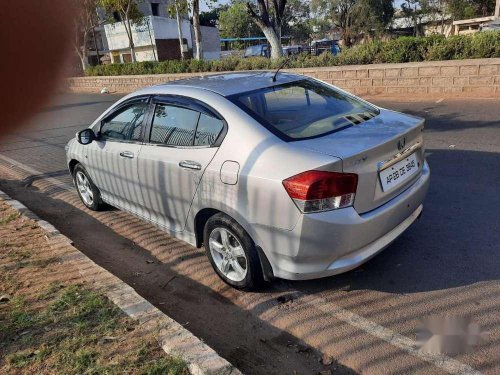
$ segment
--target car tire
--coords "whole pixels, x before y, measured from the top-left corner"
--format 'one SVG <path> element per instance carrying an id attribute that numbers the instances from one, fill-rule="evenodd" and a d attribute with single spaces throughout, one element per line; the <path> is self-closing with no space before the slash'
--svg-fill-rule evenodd
<path id="1" fill-rule="evenodd" d="M 263 272 L 260 263 L 256 247 L 253 241 L 243 228 L 232 218 L 222 213 L 218 213 L 211 217 L 206 223 L 204 229 L 204 244 L 207 255 L 215 271 L 224 282 L 237 289 L 248 291 L 259 289 L 264 283 Z M 226 240 L 222 239 L 226 236 Z"/>
<path id="2" fill-rule="evenodd" d="M 73 173 L 73 180 L 79 196 L 83 204 L 88 208 L 94 211 L 98 211 L 102 209 L 105 205 L 101 198 L 99 189 L 95 185 L 83 166 L 81 164 L 77 164 L 74 168 Z"/>

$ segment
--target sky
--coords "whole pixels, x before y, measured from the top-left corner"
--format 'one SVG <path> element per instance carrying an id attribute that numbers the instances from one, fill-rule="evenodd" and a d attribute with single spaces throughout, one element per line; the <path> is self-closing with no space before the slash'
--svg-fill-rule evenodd
<path id="1" fill-rule="evenodd" d="M 209 10 L 208 6 L 207 5 L 207 1 L 205 0 L 201 0 L 200 3 L 200 9 L 201 11 L 205 11 Z M 229 0 L 218 0 L 217 3 L 217 5 L 221 4 L 225 4 L 229 2 Z M 209 4 L 212 2 L 208 2 Z"/>
<path id="2" fill-rule="evenodd" d="M 205 11 L 209 10 L 208 5 L 207 7 L 207 1 L 205 0 L 201 0 L 200 3 L 200 5 L 201 11 Z M 396 8 L 399 8 L 402 2 L 403 4 L 404 0 L 395 0 L 394 3 L 396 4 L 394 4 Z M 218 4 L 225 4 L 229 2 L 231 0 L 218 0 L 217 3 Z M 210 3 L 210 1 L 208 1 L 209 5 Z"/>

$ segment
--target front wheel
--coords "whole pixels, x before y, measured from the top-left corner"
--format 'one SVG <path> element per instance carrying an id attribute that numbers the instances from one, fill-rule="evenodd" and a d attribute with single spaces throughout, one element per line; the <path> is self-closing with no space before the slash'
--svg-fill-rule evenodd
<path id="1" fill-rule="evenodd" d="M 243 290 L 254 290 L 260 287 L 263 283 L 263 275 L 255 245 L 250 237 L 246 232 L 236 221 L 224 214 L 220 213 L 213 216 L 207 221 L 204 231 L 204 244 L 207 255 L 214 269 L 221 279 L 232 287 Z"/>
<path id="2" fill-rule="evenodd" d="M 95 211 L 102 209 L 104 205 L 100 197 L 100 193 L 98 189 L 92 181 L 87 172 L 81 164 L 77 164 L 74 169 L 73 173 L 73 177 L 76 188 L 79 196 L 84 205 L 88 208 Z"/>

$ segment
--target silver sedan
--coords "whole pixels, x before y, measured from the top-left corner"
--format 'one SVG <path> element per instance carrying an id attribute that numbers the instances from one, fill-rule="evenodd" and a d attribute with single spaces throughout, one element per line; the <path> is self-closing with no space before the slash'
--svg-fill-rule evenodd
<path id="1" fill-rule="evenodd" d="M 225 282 L 236 288 L 250 290 L 275 277 L 294 280 L 318 278 L 348 271 L 367 261 L 389 245 L 419 217 L 429 183 L 429 168 L 424 158 L 423 119 L 377 107 L 321 81 L 286 73 L 253 72 L 218 75 L 177 81 L 140 90 L 121 99 L 105 112 L 87 129 L 82 130 L 67 146 L 67 162 L 82 201 L 89 209 L 98 210 L 108 204 L 130 212 L 158 226 L 172 235 L 198 247 L 204 246 L 215 271 Z"/>

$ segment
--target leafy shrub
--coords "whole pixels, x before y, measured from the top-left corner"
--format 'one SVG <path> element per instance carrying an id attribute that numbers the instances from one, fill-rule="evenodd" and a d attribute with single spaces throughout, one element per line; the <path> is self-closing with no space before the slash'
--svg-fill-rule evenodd
<path id="1" fill-rule="evenodd" d="M 381 62 L 388 63 L 392 63 L 416 61 L 424 61 L 424 56 L 426 44 L 426 38 L 420 37 L 401 37 L 384 43 L 379 54 Z"/>
<path id="2" fill-rule="evenodd" d="M 471 38 L 470 45 L 471 52 L 471 57 L 475 58 L 496 57 L 500 57 L 500 31 L 495 32 L 486 32 L 474 34 L 475 38 Z"/>
<path id="3" fill-rule="evenodd" d="M 294 68 L 303 68 L 345 65 L 358 65 L 378 63 L 399 63 L 419 61 L 452 60 L 456 59 L 500 57 L 500 31 L 484 32 L 469 35 L 454 36 L 447 38 L 439 35 L 424 37 L 402 37 L 384 42 L 380 41 L 372 41 L 349 48 L 345 48 L 342 53 L 336 56 L 326 52 L 319 56 L 313 56 L 306 54 L 295 56 L 288 62 L 287 67 Z M 283 63 L 283 59 L 275 61 L 261 57 L 256 57 L 244 59 L 235 56 L 213 61 L 183 60 L 173 60 L 158 62 L 144 62 L 117 64 L 101 65 L 88 68 L 85 73 L 89 76 L 106 76 L 152 74 L 188 73 L 197 72 L 221 72 L 230 71 L 275 69 Z"/>
<path id="4" fill-rule="evenodd" d="M 461 59 L 466 58 L 471 55 L 470 47 L 471 47 L 469 38 L 466 38 L 458 36 L 452 36 L 447 39 L 445 43 L 437 43 L 431 46 L 427 51 L 427 56 L 426 56 L 428 60 L 444 60 Z"/>

